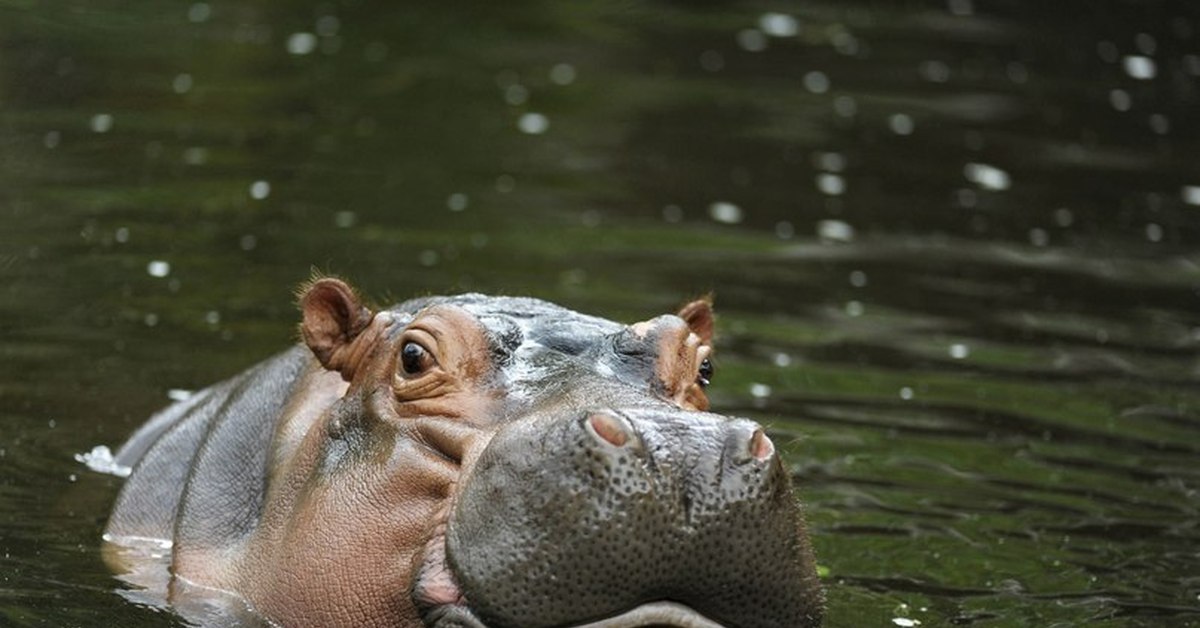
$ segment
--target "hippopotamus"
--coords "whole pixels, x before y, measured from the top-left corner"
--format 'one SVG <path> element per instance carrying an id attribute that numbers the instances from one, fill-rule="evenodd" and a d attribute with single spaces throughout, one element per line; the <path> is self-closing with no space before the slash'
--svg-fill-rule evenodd
<path id="1" fill-rule="evenodd" d="M 169 562 L 168 601 L 185 588 L 233 595 L 269 625 L 292 627 L 629 628 L 637 626 L 791 628 L 819 625 L 824 600 L 802 514 L 777 448 L 757 423 L 710 412 L 705 389 L 712 381 L 713 310 L 708 299 L 687 303 L 680 311 L 627 326 L 531 298 L 465 295 L 418 298 L 375 311 L 343 280 L 324 276 L 307 284 L 299 299 L 303 343 L 157 413 L 118 450 L 116 462 L 134 468 L 116 500 L 104 537 L 113 549 L 154 539 Z M 111 551 L 115 568 L 137 570 L 137 558 Z"/>

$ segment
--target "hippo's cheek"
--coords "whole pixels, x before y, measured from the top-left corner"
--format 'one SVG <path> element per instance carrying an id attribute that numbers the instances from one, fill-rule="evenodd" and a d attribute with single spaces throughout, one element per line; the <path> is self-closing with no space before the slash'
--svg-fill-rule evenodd
<path id="1" fill-rule="evenodd" d="M 671 409 L 575 411 L 570 417 L 545 417 L 521 422 L 500 430 L 464 478 L 444 529 L 445 542 L 426 555 L 438 569 L 425 572 L 426 598 L 441 596 L 443 614 L 452 607 L 490 628 L 547 628 L 555 626 L 727 626 L 741 628 L 776 628 L 814 625 L 820 614 L 820 594 L 810 553 L 786 475 L 769 440 L 753 422 Z"/>

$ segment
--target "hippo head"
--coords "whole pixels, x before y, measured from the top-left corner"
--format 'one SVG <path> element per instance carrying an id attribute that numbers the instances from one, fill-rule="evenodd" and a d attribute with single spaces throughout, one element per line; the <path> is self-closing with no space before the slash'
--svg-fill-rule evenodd
<path id="1" fill-rule="evenodd" d="M 281 625 L 513 628 L 674 626 L 678 627 L 787 628 L 818 625 L 823 601 L 808 540 L 785 467 L 763 429 L 751 421 L 709 413 L 705 389 L 712 377 L 713 314 L 708 301 L 693 301 L 679 312 L 628 326 L 584 315 L 539 300 L 471 295 L 417 299 L 376 313 L 363 305 L 350 287 L 337 279 L 320 279 L 303 291 L 301 333 L 313 359 L 294 351 L 197 396 L 199 400 L 148 422 L 145 433 L 165 432 L 131 476 L 109 524 L 110 537 L 160 536 L 147 522 L 164 509 L 156 492 L 182 449 L 194 449 L 184 488 L 159 528 L 173 535 L 172 573 L 208 587 L 234 591 L 257 612 Z M 186 427 L 188 415 L 200 415 L 199 429 L 161 427 L 174 421 Z M 148 437 L 136 435 L 123 451 L 137 451 Z"/>

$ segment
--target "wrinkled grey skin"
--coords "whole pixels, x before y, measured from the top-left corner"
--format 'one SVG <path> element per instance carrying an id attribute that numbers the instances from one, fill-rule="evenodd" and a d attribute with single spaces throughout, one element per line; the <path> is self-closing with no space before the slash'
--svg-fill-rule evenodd
<path id="1" fill-rule="evenodd" d="M 412 300 L 389 309 L 396 325 L 387 329 L 380 344 L 395 354 L 405 326 L 429 306 L 452 306 L 473 316 L 485 329 L 492 371 L 487 384 L 499 400 L 471 432 L 476 454 L 461 459 L 461 471 L 444 503 L 444 520 L 428 522 L 418 563 L 381 587 L 415 609 L 423 625 L 444 627 L 547 628 L 562 626 L 719 625 L 734 628 L 793 628 L 820 624 L 822 599 L 812 554 L 786 470 L 752 421 L 685 409 L 665 396 L 656 372 L 659 337 L 678 328 L 681 319 L 671 316 L 653 319 L 638 330 L 536 300 L 464 295 Z M 292 448 L 281 444 L 286 420 L 322 367 L 300 347 L 163 411 L 140 429 L 118 453 L 118 463 L 137 466 L 116 504 L 108 529 L 109 539 L 141 537 L 172 539 L 176 574 L 203 584 L 209 562 L 180 560 L 187 551 L 211 552 L 233 563 L 276 565 L 252 553 L 277 552 L 265 531 L 273 512 L 312 512 L 275 506 L 280 485 L 330 487 L 373 471 L 374 457 L 354 450 L 366 442 L 421 451 L 430 445 L 380 428 L 364 431 L 372 438 L 344 436 L 372 410 L 354 401 L 356 386 L 311 421 L 330 435 L 307 438 L 320 442 L 311 474 L 290 482 L 281 474 Z M 390 622 L 352 605 L 373 599 L 345 600 L 346 608 L 315 608 L 299 615 L 307 625 L 419 625 L 402 617 Z M 215 588 L 231 589 L 260 610 L 274 608 L 273 594 L 294 605 L 307 603 L 296 594 L 278 591 L 271 574 L 256 572 L 249 585 L 211 575 Z M 279 583 L 339 576 L 305 571 L 289 562 Z M 425 592 L 434 584 L 460 593 L 456 603 L 430 603 Z M 313 536 L 335 539 L 320 551 L 334 555 L 343 550 L 336 541 L 345 523 Z M 274 527 L 319 529 L 320 517 L 297 518 Z M 271 620 L 291 625 L 298 621 L 267 612 Z M 297 491 L 312 500 L 312 488 Z"/>

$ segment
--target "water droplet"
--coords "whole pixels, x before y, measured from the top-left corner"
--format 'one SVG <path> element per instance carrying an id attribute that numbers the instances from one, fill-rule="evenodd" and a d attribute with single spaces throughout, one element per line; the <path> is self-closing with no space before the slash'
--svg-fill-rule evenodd
<path id="1" fill-rule="evenodd" d="M 338 228 L 342 228 L 344 229 L 353 227 L 357 222 L 357 214 L 353 211 L 344 210 L 334 213 L 334 223 Z"/>
<path id="2" fill-rule="evenodd" d="M 564 62 L 554 65 L 551 69 L 549 75 L 551 82 L 561 86 L 571 85 L 576 80 L 577 74 L 576 70 L 573 65 Z"/>
<path id="3" fill-rule="evenodd" d="M 980 163 L 968 163 L 964 168 L 964 176 L 970 181 L 985 189 L 997 191 L 1008 189 L 1011 185 L 1011 178 L 1007 172 L 991 165 Z"/>
<path id="4" fill-rule="evenodd" d="M 514 177 L 510 175 L 505 174 L 497 177 L 495 184 L 495 189 L 500 193 L 504 194 L 511 193 L 515 188 L 516 182 Z"/>
<path id="5" fill-rule="evenodd" d="M 846 314 L 851 317 L 859 317 L 863 315 L 865 311 L 865 306 L 859 301 L 853 300 L 846 303 L 844 309 Z"/>
<path id="6" fill-rule="evenodd" d="M 789 354 L 780 352 L 775 354 L 773 357 L 773 362 L 777 367 L 784 368 L 790 366 L 793 362 L 792 358 Z"/>
<path id="7" fill-rule="evenodd" d="M 810 71 L 804 75 L 802 80 L 805 88 L 809 91 L 816 94 L 822 94 L 828 92 L 831 86 L 830 80 L 825 73 L 818 71 Z"/>
<path id="8" fill-rule="evenodd" d="M 857 113 L 857 102 L 853 97 L 847 96 L 840 96 L 834 99 L 833 105 L 835 113 L 841 117 L 847 118 L 854 117 Z"/>
<path id="9" fill-rule="evenodd" d="M 898 113 L 889 117 L 889 127 L 895 134 L 903 136 L 912 135 L 915 125 L 913 120 L 909 115 Z"/>
<path id="10" fill-rule="evenodd" d="M 1181 195 L 1183 202 L 1190 205 L 1200 206 L 1200 185 L 1196 186 L 1189 186 L 1191 185 L 1182 187 Z"/>
<path id="11" fill-rule="evenodd" d="M 730 224 L 740 223 L 743 218 L 743 213 L 740 207 L 732 203 L 721 201 L 712 203 L 709 207 L 709 213 L 713 220 L 723 223 Z"/>
<path id="12" fill-rule="evenodd" d="M 664 221 L 670 223 L 680 223 L 683 219 L 683 210 L 679 206 L 672 204 L 663 207 L 662 214 Z"/>
<path id="13" fill-rule="evenodd" d="M 816 176 L 816 186 L 819 191 L 827 195 L 834 196 L 839 196 L 845 193 L 846 189 L 846 183 L 844 178 L 840 175 L 827 173 L 822 173 Z"/>
<path id="14" fill-rule="evenodd" d="M 546 132 L 549 126 L 549 120 L 544 114 L 530 112 L 522 115 L 518 121 L 518 127 L 523 133 L 536 135 Z"/>
<path id="15" fill-rule="evenodd" d="M 772 388 L 769 385 L 761 383 L 752 383 L 750 387 L 750 394 L 754 397 L 760 399 L 764 399 L 770 396 L 772 392 Z"/>
<path id="16" fill-rule="evenodd" d="M 204 319 L 207 324 L 215 326 L 219 324 L 221 319 L 220 313 L 214 309 L 210 311 L 206 312 Z"/>
<path id="17" fill-rule="evenodd" d="M 1156 76 L 1156 65 L 1153 59 L 1143 56 L 1125 56 L 1123 60 L 1124 71 L 1132 78 L 1140 80 L 1150 80 Z"/>
<path id="18" fill-rule="evenodd" d="M 173 401 L 184 401 L 188 399 L 193 395 L 193 391 L 185 389 L 174 388 L 167 391 L 167 397 Z"/>
<path id="19" fill-rule="evenodd" d="M 772 12 L 762 14 L 759 19 L 759 28 L 765 33 L 773 37 L 791 37 L 798 34 L 800 25 L 796 18 L 787 14 Z"/>
<path id="20" fill-rule="evenodd" d="M 239 247 L 244 251 L 249 251 L 254 250 L 257 246 L 258 241 L 256 236 L 252 234 L 244 234 L 239 239 Z"/>
<path id="21" fill-rule="evenodd" d="M 153 260 L 147 264 L 147 272 L 150 276 L 160 278 L 166 277 L 170 274 L 171 268 L 169 262 L 162 260 Z"/>
<path id="22" fill-rule="evenodd" d="M 743 49 L 750 52 L 759 52 L 765 50 L 767 46 L 767 39 L 763 32 L 756 29 L 743 29 L 737 33 L 736 38 L 738 45 Z"/>
<path id="23" fill-rule="evenodd" d="M 208 161 L 208 152 L 206 148 L 202 147 L 190 147 L 185 149 L 182 156 L 183 161 L 189 165 L 202 165 Z"/>
<path id="24" fill-rule="evenodd" d="M 913 628 L 922 624 L 919 620 L 901 617 L 896 617 L 892 619 L 892 623 L 903 628 Z"/>
<path id="25" fill-rule="evenodd" d="M 521 105 L 528 101 L 529 94 L 528 89 L 519 83 L 515 83 L 507 86 L 504 90 L 504 99 L 507 104 L 515 106 Z"/>
<path id="26" fill-rule="evenodd" d="M 143 323 L 148 327 L 153 327 L 157 325 L 159 321 L 159 316 L 154 313 L 147 313 L 144 317 Z"/>
<path id="27" fill-rule="evenodd" d="M 789 221 L 780 221 L 775 224 L 774 230 L 777 237 L 781 239 L 791 239 L 795 234 L 795 226 Z"/>
<path id="28" fill-rule="evenodd" d="M 855 236 L 855 231 L 853 227 L 844 221 L 830 219 L 819 221 L 817 225 L 817 235 L 821 240 L 829 242 L 850 242 L 854 240 Z"/>
<path id="29" fill-rule="evenodd" d="M 1160 135 L 1166 135 L 1170 130 L 1170 124 L 1169 120 L 1165 115 L 1156 113 L 1149 116 L 1149 125 L 1153 132 Z"/>
<path id="30" fill-rule="evenodd" d="M 207 21 L 211 15 L 211 8 L 209 4 L 204 2 L 196 2 L 189 7 L 188 14 L 188 20 L 193 23 L 201 23 Z"/>
<path id="31" fill-rule="evenodd" d="M 193 83 L 193 79 L 191 75 L 187 73 L 182 73 L 175 76 L 172 83 L 172 88 L 175 93 L 180 94 L 186 93 L 192 89 Z"/>
<path id="32" fill-rule="evenodd" d="M 1057 225 L 1064 228 L 1073 224 L 1074 218 L 1073 214 L 1069 208 L 1057 208 L 1054 212 L 1054 220 Z"/>
<path id="33" fill-rule="evenodd" d="M 900 389 L 899 394 L 900 398 L 904 400 L 911 400 L 914 396 L 914 392 L 912 388 L 905 386 Z"/>
<path id="34" fill-rule="evenodd" d="M 251 197 L 256 200 L 261 200 L 265 199 L 270 195 L 271 189 L 270 183 L 264 180 L 255 181 L 250 187 L 249 192 Z"/>
<path id="35" fill-rule="evenodd" d="M 853 270 L 849 276 L 849 281 L 852 286 L 860 288 L 865 287 L 868 283 L 868 278 L 865 272 L 858 270 Z"/>
<path id="36" fill-rule="evenodd" d="M 950 356 L 955 359 L 964 359 L 968 357 L 970 353 L 970 349 L 967 345 L 960 343 L 951 344 L 948 350 Z"/>
<path id="37" fill-rule="evenodd" d="M 469 204 L 469 199 L 466 194 L 457 192 L 451 194 L 447 199 L 446 203 L 448 210 L 455 212 L 460 212 L 465 210 Z"/>
<path id="38" fill-rule="evenodd" d="M 59 145 L 61 140 L 61 133 L 58 131 L 48 131 L 43 138 L 43 143 L 46 148 L 53 149 Z"/>
<path id="39" fill-rule="evenodd" d="M 950 77 L 950 69 L 947 64 L 939 60 L 928 60 L 921 63 L 918 69 L 919 74 L 927 81 L 937 83 L 944 83 L 948 81 Z"/>
<path id="40" fill-rule="evenodd" d="M 315 34 L 307 32 L 298 32 L 290 35 L 287 40 L 286 48 L 289 53 L 295 55 L 307 55 L 313 52 L 316 48 L 318 44 L 318 40 Z"/>
<path id="41" fill-rule="evenodd" d="M 122 244 L 127 243 L 129 239 L 130 233 L 129 229 L 126 227 L 120 227 L 115 230 L 114 236 L 114 240 L 118 243 Z"/>
<path id="42" fill-rule="evenodd" d="M 1109 96 L 1109 100 L 1112 107 L 1118 111 L 1124 112 L 1129 110 L 1132 105 L 1132 100 L 1130 95 L 1127 91 L 1120 89 L 1115 89 L 1110 91 Z"/>
<path id="43" fill-rule="evenodd" d="M 418 261 L 422 267 L 431 267 L 437 264 L 439 260 L 439 254 L 433 250 L 422 250 L 418 256 Z"/>
<path id="44" fill-rule="evenodd" d="M 104 113 L 100 113 L 93 116 L 90 121 L 90 127 L 93 132 L 100 133 L 105 133 L 111 130 L 114 123 L 114 119 L 112 115 Z"/>
<path id="45" fill-rule="evenodd" d="M 1160 242 L 1163 238 L 1164 234 L 1163 227 L 1155 223 L 1148 223 L 1145 228 L 1146 239 L 1154 243 Z"/>

